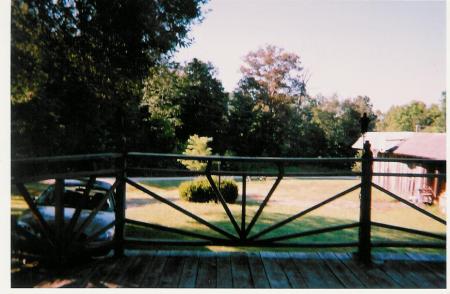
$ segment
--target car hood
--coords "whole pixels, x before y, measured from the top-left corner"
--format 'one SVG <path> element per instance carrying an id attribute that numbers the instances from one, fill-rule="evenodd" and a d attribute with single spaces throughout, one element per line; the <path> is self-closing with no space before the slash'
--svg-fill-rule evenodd
<path id="1" fill-rule="evenodd" d="M 83 233 L 87 236 L 89 236 L 106 226 L 115 220 L 115 216 L 114 212 L 106 211 L 98 211 L 94 217 L 89 225 L 84 229 Z M 50 228 L 53 228 L 55 225 L 55 206 L 38 206 L 37 208 L 46 222 L 47 222 Z M 31 211 L 27 211 L 17 220 L 26 223 L 34 229 L 38 228 L 36 221 L 32 215 Z M 75 208 L 64 208 L 64 219 L 65 227 L 69 223 L 75 211 Z M 88 218 L 92 211 L 90 210 L 82 210 L 77 222 L 77 226 L 76 227 L 80 225 Z"/>

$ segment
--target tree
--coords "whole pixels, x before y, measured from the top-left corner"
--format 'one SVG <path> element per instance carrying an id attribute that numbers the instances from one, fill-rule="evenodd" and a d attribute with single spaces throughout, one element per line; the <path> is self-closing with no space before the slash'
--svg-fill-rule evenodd
<path id="1" fill-rule="evenodd" d="M 432 132 L 445 132 L 445 92 L 444 92 L 440 105 L 434 104 L 428 106 L 424 103 L 419 101 L 413 101 L 408 104 L 399 106 L 392 106 L 383 117 L 383 119 L 377 124 L 377 129 L 383 131 L 416 131 L 418 130 Z"/>
<path id="2" fill-rule="evenodd" d="M 252 116 L 247 116 L 246 119 L 252 119 L 251 128 L 237 126 L 242 130 L 238 134 L 242 134 L 241 138 L 234 136 L 233 141 L 238 142 L 242 139 L 251 141 L 255 148 L 245 148 L 244 144 L 249 144 L 244 141 L 235 151 L 242 152 L 250 152 L 254 155 L 263 155 L 278 156 L 298 153 L 292 152 L 295 148 L 299 148 L 298 144 L 294 144 L 298 135 L 292 133 L 292 126 L 296 125 L 296 130 L 305 129 L 311 129 L 306 125 L 310 123 L 304 120 L 304 108 L 311 102 L 306 92 L 305 74 L 301 65 L 300 57 L 294 53 L 287 52 L 283 49 L 270 45 L 265 48 L 261 48 L 256 51 L 250 52 L 244 57 L 244 65 L 240 68 L 243 76 L 234 94 L 234 106 L 239 105 L 245 107 L 247 112 L 251 106 Z M 237 124 L 241 118 L 236 112 L 231 112 L 230 123 Z M 244 101 L 239 103 L 236 98 Z"/>
<path id="3" fill-rule="evenodd" d="M 306 87 L 305 77 L 299 56 L 294 53 L 287 52 L 283 49 L 269 44 L 266 48 L 259 48 L 258 50 L 250 52 L 244 57 L 245 64 L 241 68 L 241 72 L 244 76 L 253 78 L 260 86 L 266 90 L 269 97 L 273 99 L 280 95 L 288 97 L 293 97 L 302 95 L 306 95 Z"/>
<path id="4" fill-rule="evenodd" d="M 167 139 L 171 138 L 180 150 L 181 142 L 185 142 L 192 133 L 213 138 L 213 148 L 220 152 L 224 152 L 226 148 L 224 134 L 225 136 L 228 96 L 224 91 L 221 83 L 215 76 L 215 70 L 212 64 L 203 62 L 194 58 L 192 61 L 183 66 L 174 64 L 168 65 L 162 65 L 151 70 L 145 81 L 144 93 L 141 104 L 149 108 L 146 121 L 149 125 L 156 125 L 160 127 L 159 132 L 161 136 L 165 135 Z"/>
<path id="5" fill-rule="evenodd" d="M 201 17 L 200 7 L 206 0 L 188 0 L 154 1 L 130 0 L 125 2 L 117 0 L 73 0 L 53 1 L 13 0 L 12 7 L 11 79 L 12 83 L 12 136 L 13 150 L 23 148 L 20 152 L 26 154 L 43 154 L 74 153 L 121 149 L 124 134 L 128 139 L 128 145 L 140 146 L 138 140 L 130 134 L 139 129 L 139 106 L 142 95 L 142 82 L 151 67 L 155 65 L 178 46 L 185 46 L 188 42 L 186 35 L 192 22 Z M 22 137 L 29 137 L 27 146 L 20 146 L 18 142 L 27 142 Z M 51 137 L 35 135 L 44 133 Z"/>
<path id="6" fill-rule="evenodd" d="M 255 101 L 249 97 L 240 92 L 235 92 L 230 98 L 229 106 L 227 138 L 228 138 L 228 149 L 234 154 L 238 154 L 242 156 L 248 156 L 259 153 L 256 150 L 260 147 L 257 141 L 254 141 L 258 138 L 255 135 L 255 128 L 256 114 L 254 110 L 255 108 Z"/>
<path id="7" fill-rule="evenodd" d="M 141 123 L 142 127 L 139 135 L 147 140 L 142 142 L 141 151 L 173 152 L 180 143 L 176 135 L 177 129 L 181 128 L 182 122 L 180 116 L 180 104 L 182 78 L 179 73 L 181 69 L 175 64 L 169 64 L 165 65 L 161 65 L 151 68 L 147 77 L 144 82 L 143 96 L 141 102 L 142 118 Z"/>
<path id="8" fill-rule="evenodd" d="M 208 145 L 212 140 L 212 138 L 206 137 L 200 137 L 196 133 L 188 138 L 186 150 L 182 153 L 185 155 L 196 156 L 207 156 L 212 154 L 212 149 Z M 179 160 L 186 168 L 192 171 L 201 171 L 206 169 L 207 163 L 196 160 Z"/>
<path id="9" fill-rule="evenodd" d="M 313 110 L 313 119 L 324 132 L 327 144 L 327 148 L 323 154 L 332 157 L 355 157 L 356 151 L 351 147 L 361 134 L 360 131 L 360 123 L 359 118 L 366 112 L 370 120 L 368 130 L 371 131 L 374 129 L 377 118 L 373 110 L 373 106 L 370 102 L 370 98 L 366 96 L 359 96 L 355 98 L 351 98 L 340 101 L 336 95 L 329 98 L 319 97 L 317 106 Z"/>
<path id="10" fill-rule="evenodd" d="M 216 77 L 216 71 L 211 63 L 205 63 L 195 58 L 183 67 L 182 74 L 181 96 L 179 105 L 180 109 L 180 117 L 182 124 L 176 136 L 182 141 L 186 140 L 191 134 L 196 134 L 213 138 L 212 147 L 216 152 L 223 153 L 226 148 L 226 144 L 224 136 L 224 130 L 227 123 L 226 119 L 227 113 L 228 96 L 224 91 L 222 84 Z"/>

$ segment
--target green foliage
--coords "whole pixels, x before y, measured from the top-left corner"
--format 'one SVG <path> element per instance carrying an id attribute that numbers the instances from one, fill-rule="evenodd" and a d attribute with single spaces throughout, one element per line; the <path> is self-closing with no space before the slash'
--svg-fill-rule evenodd
<path id="1" fill-rule="evenodd" d="M 215 200 L 216 196 L 207 178 L 202 177 L 189 182 L 182 183 L 179 187 L 179 195 L 181 199 L 192 202 L 207 202 Z M 225 179 L 221 180 L 220 185 L 217 177 L 212 177 L 215 184 L 219 189 L 222 196 L 227 203 L 233 203 L 236 201 L 238 194 L 238 189 L 237 185 L 235 181 L 230 179 Z"/>
<path id="2" fill-rule="evenodd" d="M 154 146 L 156 142 L 140 141 L 140 131 L 148 129 L 142 126 L 139 108 L 144 79 L 149 69 L 178 46 L 185 46 L 188 42 L 186 36 L 192 22 L 201 16 L 200 7 L 205 0 L 188 0 L 152 1 L 133 0 L 125 2 L 117 0 L 96 0 L 50 1 L 14 0 L 11 4 L 11 68 L 12 144 L 14 155 L 48 155 L 121 150 L 126 142 L 129 148 L 140 146 Z"/>
<path id="3" fill-rule="evenodd" d="M 352 167 L 352 171 L 355 172 L 361 172 L 362 170 L 362 163 L 360 162 L 355 162 Z M 358 150 L 355 156 L 355 158 L 362 158 L 363 152 L 362 150 Z"/>
<path id="4" fill-rule="evenodd" d="M 213 138 L 212 144 L 214 149 L 220 152 L 225 152 L 224 126 L 226 122 L 228 98 L 224 92 L 221 82 L 215 78 L 215 68 L 209 63 L 205 63 L 194 58 L 192 61 L 183 66 L 172 64 L 161 65 L 151 69 L 144 83 L 144 91 L 141 104 L 148 108 L 145 118 L 145 123 L 151 126 L 159 127 L 159 135 L 172 140 L 172 144 L 181 149 L 181 142 L 185 142 L 192 133 Z M 158 134 L 151 134 L 157 137 Z"/>
<path id="5" fill-rule="evenodd" d="M 245 64 L 240 68 L 243 75 L 230 103 L 230 109 L 228 139 L 233 144 L 228 148 L 240 155 L 293 156 L 309 156 L 317 154 L 322 148 L 312 147 L 314 142 L 322 142 L 323 135 L 311 119 L 310 114 L 310 108 L 313 102 L 306 92 L 306 75 L 303 70 L 299 56 L 294 53 L 287 52 L 280 48 L 270 45 L 247 54 L 244 58 Z"/>
<path id="6" fill-rule="evenodd" d="M 182 153 L 186 155 L 199 156 L 207 156 L 212 154 L 212 148 L 208 147 L 208 143 L 212 141 L 212 138 L 206 137 L 200 137 L 195 134 L 188 138 L 186 150 Z M 186 168 L 192 171 L 201 171 L 206 169 L 207 163 L 196 160 L 179 160 Z"/>
<path id="7" fill-rule="evenodd" d="M 445 126 L 446 106 L 445 108 L 446 93 L 443 91 L 441 103 L 440 105 L 432 104 L 428 107 L 424 102 L 414 101 L 408 104 L 400 106 L 392 106 L 377 125 L 377 129 L 381 131 L 416 131 L 418 126 L 420 131 L 435 132 L 445 132 Z"/>
<path id="8" fill-rule="evenodd" d="M 223 87 L 220 81 L 215 77 L 216 73 L 212 63 L 205 63 L 195 58 L 183 67 L 182 75 L 181 95 L 179 103 L 180 109 L 180 118 L 182 124 L 177 134 L 181 141 L 187 140 L 190 135 L 196 134 L 213 138 L 212 147 L 216 152 L 224 153 L 225 149 L 226 140 L 224 132 L 224 127 L 227 123 L 226 118 L 227 114 L 228 96 L 224 91 Z"/>
<path id="9" fill-rule="evenodd" d="M 320 97 L 317 98 L 318 102 L 316 107 L 313 108 L 313 119 L 324 133 L 326 141 L 326 148 L 323 152 L 324 155 L 332 157 L 354 157 L 357 151 L 350 146 L 360 137 L 360 124 L 359 120 L 363 113 L 367 113 L 368 117 L 370 118 L 369 131 L 374 129 L 377 117 L 373 111 L 369 97 L 365 96 L 359 96 L 355 98 L 341 101 L 335 96 L 330 98 Z"/>

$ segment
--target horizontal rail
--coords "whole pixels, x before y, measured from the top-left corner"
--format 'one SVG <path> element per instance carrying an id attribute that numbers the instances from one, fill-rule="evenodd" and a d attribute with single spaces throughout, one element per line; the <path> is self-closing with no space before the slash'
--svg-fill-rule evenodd
<path id="1" fill-rule="evenodd" d="M 18 158 L 12 159 L 10 163 L 29 163 L 50 162 L 73 161 L 82 160 L 88 160 L 104 158 L 119 158 L 123 156 L 123 154 L 117 153 L 100 153 L 96 154 L 90 154 L 70 155 L 52 156 L 40 157 Z"/>
<path id="2" fill-rule="evenodd" d="M 59 178 L 64 178 L 66 179 L 83 177 L 98 176 L 110 176 L 115 174 L 121 170 L 117 169 L 100 169 L 102 170 L 90 171 L 77 171 L 71 172 L 57 173 L 37 175 L 32 175 L 28 176 L 26 175 L 14 177 L 10 178 L 12 183 L 16 183 L 31 182 Z"/>
<path id="3" fill-rule="evenodd" d="M 181 154 L 150 153 L 134 152 L 130 152 L 125 156 L 130 157 L 165 158 L 170 159 L 201 160 L 226 161 L 257 162 L 361 162 L 361 158 L 348 157 L 338 158 L 326 158 L 318 157 L 314 158 L 302 157 L 252 157 L 230 156 L 197 156 Z M 99 153 L 95 154 L 83 154 L 69 155 L 49 156 L 20 158 L 15 158 L 10 161 L 13 163 L 53 162 L 62 161 L 69 161 L 86 160 L 106 158 L 119 158 L 124 155 L 120 153 Z M 411 158 L 373 158 L 373 161 L 382 162 L 393 162 L 416 163 L 446 163 L 446 160 Z"/>
<path id="4" fill-rule="evenodd" d="M 296 248 L 329 248 L 352 247 L 357 247 L 358 243 L 356 242 L 330 242 L 298 243 L 287 243 L 265 242 L 257 241 L 259 242 L 250 242 L 242 241 L 238 243 L 233 242 L 232 244 L 230 240 L 224 240 L 223 242 L 201 241 L 186 241 L 182 240 L 160 239 L 146 239 L 126 238 L 124 241 L 125 248 L 130 249 L 139 249 L 152 248 L 155 246 L 227 246 L 231 245 L 243 247 L 273 247 Z"/>
<path id="5" fill-rule="evenodd" d="M 267 242 L 260 242 L 258 241 L 253 244 L 249 244 L 248 246 L 255 247 L 273 247 L 296 248 L 333 248 L 352 247 L 356 247 L 358 246 L 358 242 L 319 242 L 307 243 L 299 242 L 293 243 Z"/>
<path id="6" fill-rule="evenodd" d="M 182 174 L 186 176 L 198 176 L 205 175 L 205 171 L 193 171 L 177 169 L 146 168 L 134 167 L 128 167 L 126 172 L 133 175 L 138 174 L 141 172 L 153 173 Z M 355 177 L 357 176 L 361 176 L 361 172 L 286 172 L 282 175 L 292 177 L 324 177 L 347 176 Z M 256 176 L 275 177 L 279 175 L 279 172 L 249 171 L 229 171 L 223 170 L 219 171 L 211 170 L 209 173 L 212 175 L 235 176 Z"/>
<path id="7" fill-rule="evenodd" d="M 383 176 L 402 177 L 418 177 L 437 178 L 446 178 L 446 173 L 425 173 L 421 174 L 417 173 L 387 173 L 375 172 L 374 171 L 373 176 Z"/>
<path id="8" fill-rule="evenodd" d="M 444 235 L 427 232 L 425 231 L 408 228 L 396 226 L 388 224 L 376 222 L 370 222 L 373 226 L 385 228 L 400 231 L 418 235 L 434 238 L 442 240 L 446 240 L 446 236 Z"/>
<path id="9" fill-rule="evenodd" d="M 172 154 L 150 153 L 131 152 L 127 153 L 127 157 L 138 157 L 174 159 L 192 160 L 211 161 L 229 161 L 233 162 L 237 161 L 242 162 L 322 162 L 359 162 L 362 160 L 359 158 L 348 157 L 336 158 L 323 158 L 319 157 L 315 158 L 288 157 L 248 157 L 226 156 L 197 156 L 181 154 Z"/>
<path id="10" fill-rule="evenodd" d="M 180 174 L 187 177 L 192 176 L 198 176 L 205 175 L 205 171 L 193 171 L 184 169 L 184 170 L 180 169 L 160 168 L 153 168 L 133 167 L 127 167 L 126 171 L 128 176 L 136 174 L 148 173 L 150 174 L 157 173 L 162 173 L 167 174 L 171 176 L 175 174 Z"/>
<path id="11" fill-rule="evenodd" d="M 412 248 L 416 248 L 445 249 L 446 247 L 446 243 L 444 242 L 436 243 L 438 242 L 421 242 L 399 241 L 393 242 L 395 241 L 373 241 L 371 244 L 372 247 L 397 247 Z"/>
<path id="12" fill-rule="evenodd" d="M 155 246 L 203 246 L 214 245 L 214 242 L 206 240 L 194 240 L 190 241 L 184 240 L 159 239 L 152 240 L 148 239 L 125 238 L 123 242 L 124 242 L 124 248 L 129 249 L 141 249 L 152 248 Z"/>
<path id="13" fill-rule="evenodd" d="M 410 163 L 436 163 L 445 164 L 447 160 L 430 159 L 410 158 L 383 158 L 377 157 L 372 159 L 372 160 L 376 162 L 391 162 Z"/>

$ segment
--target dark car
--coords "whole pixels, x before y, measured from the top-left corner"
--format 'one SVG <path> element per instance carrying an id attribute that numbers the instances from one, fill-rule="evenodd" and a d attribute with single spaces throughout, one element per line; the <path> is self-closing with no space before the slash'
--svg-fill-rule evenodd
<path id="1" fill-rule="evenodd" d="M 102 181 L 95 181 L 86 198 L 85 193 L 87 181 L 75 180 L 64 180 L 64 221 L 66 228 L 76 210 L 77 205 L 81 205 L 81 212 L 75 226 L 75 230 L 86 220 L 94 209 L 98 206 L 112 185 Z M 43 237 L 38 225 L 30 210 L 26 210 L 17 220 L 16 229 L 13 233 L 17 246 L 31 248 L 31 250 L 40 248 L 45 251 L 47 247 L 43 241 Z M 110 193 L 110 195 L 87 227 L 83 231 L 77 241 L 83 241 L 110 224 L 115 220 L 114 205 L 114 193 Z M 37 208 L 52 231 L 55 231 L 55 199 L 54 195 L 55 185 L 50 185 L 35 201 Z M 105 241 L 109 241 L 113 240 L 114 234 L 114 226 L 108 229 L 97 236 L 91 241 L 86 243 L 82 249 L 90 249 L 94 255 L 101 255 L 106 254 L 109 250 L 105 250 L 101 248 Z M 73 233 L 66 235 L 66 238 L 71 238 Z"/>

